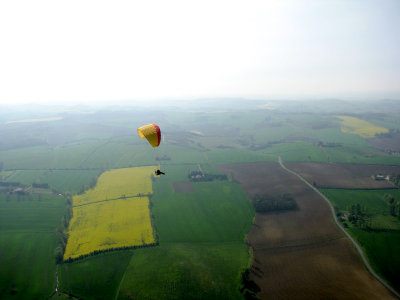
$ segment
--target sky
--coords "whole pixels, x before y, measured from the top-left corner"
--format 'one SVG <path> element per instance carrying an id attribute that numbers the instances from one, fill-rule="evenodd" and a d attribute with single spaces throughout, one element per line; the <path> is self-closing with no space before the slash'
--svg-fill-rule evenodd
<path id="1" fill-rule="evenodd" d="M 322 98 L 365 99 L 400 98 L 400 0 L 337 0 L 217 1 L 169 1 L 73 1 L 34 1 L 0 0 L 0 103 L 52 102 L 75 103 L 126 100 L 160 101 L 189 99 L 238 97 L 252 99 L 315 99 Z"/>

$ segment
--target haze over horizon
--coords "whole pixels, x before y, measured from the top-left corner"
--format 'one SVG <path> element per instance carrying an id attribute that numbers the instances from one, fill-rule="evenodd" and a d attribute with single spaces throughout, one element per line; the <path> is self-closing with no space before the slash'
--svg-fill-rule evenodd
<path id="1" fill-rule="evenodd" d="M 395 0 L 375 1 L 288 1 L 225 1 L 196 3 L 184 1 L 154 1 L 142 2 L 70 1 L 66 3 L 50 1 L 36 1 L 0 2 L 0 9 L 0 103 L 80 103 L 155 99 L 159 101 L 207 98 L 288 99 L 315 99 L 330 98 L 353 99 L 400 99 L 400 35 L 400 2 Z"/>

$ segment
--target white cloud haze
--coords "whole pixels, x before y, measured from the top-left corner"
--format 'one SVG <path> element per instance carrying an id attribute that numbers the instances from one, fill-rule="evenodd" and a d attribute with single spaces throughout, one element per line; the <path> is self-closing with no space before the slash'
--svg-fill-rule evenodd
<path id="1" fill-rule="evenodd" d="M 357 0 L 315 1 L 104 1 L 17 1 L 0 1 L 0 102 L 73 102 L 120 99 L 178 99 L 208 97 L 284 98 L 325 97 L 364 97 L 371 98 L 400 97 L 400 0 L 367 1 Z"/>

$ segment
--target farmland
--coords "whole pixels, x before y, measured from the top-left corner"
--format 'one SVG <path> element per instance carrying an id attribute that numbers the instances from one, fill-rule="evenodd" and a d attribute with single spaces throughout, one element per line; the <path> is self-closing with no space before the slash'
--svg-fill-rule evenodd
<path id="1" fill-rule="evenodd" d="M 64 255 L 64 260 L 72 259 L 107 249 L 153 244 L 155 242 L 150 217 L 148 197 L 139 195 L 151 195 L 152 189 L 150 176 L 153 171 L 154 167 L 140 167 L 136 168 L 117 169 L 103 173 L 94 187 L 83 194 L 74 196 L 73 201 L 73 216 L 68 229 L 69 236 Z"/>
<path id="2" fill-rule="evenodd" d="M 243 241 L 245 235 L 251 227 L 251 222 L 254 215 L 253 210 L 242 191 L 233 182 L 205 182 L 193 183 L 193 193 L 180 193 L 174 191 L 174 182 L 187 182 L 187 172 L 197 169 L 197 165 L 183 165 L 179 166 L 163 166 L 167 175 L 153 182 L 152 213 L 160 245 L 156 247 L 135 249 L 121 283 L 109 286 L 109 294 L 119 294 L 119 298 L 123 299 L 134 296 L 141 298 L 157 299 L 164 298 L 168 295 L 172 298 L 178 298 L 183 295 L 195 297 L 204 288 L 210 300 L 223 298 L 242 299 L 239 290 L 240 280 L 240 273 L 248 264 L 249 257 L 248 250 Z M 71 275 L 79 273 L 83 265 L 89 268 L 105 267 L 102 261 L 107 259 L 109 266 L 118 269 L 120 265 L 117 261 L 110 259 L 107 253 L 98 256 L 90 257 L 68 264 L 64 264 L 61 268 L 61 281 L 68 281 L 68 285 L 62 285 L 62 290 L 67 293 L 69 288 L 74 295 L 90 298 L 90 290 L 82 289 L 81 278 Z M 103 280 L 102 274 L 93 275 L 85 279 L 85 287 L 96 287 L 99 281 Z"/>
<path id="3" fill-rule="evenodd" d="M 355 134 L 359 135 L 364 138 L 371 138 L 380 133 L 386 133 L 389 131 L 386 128 L 372 124 L 369 122 L 362 120 L 358 118 L 347 116 L 337 116 L 338 118 L 342 120 L 342 126 L 341 128 L 344 133 Z"/>
<path id="4" fill-rule="evenodd" d="M 96 186 L 92 189 L 87 190 L 85 193 L 75 196 L 73 200 L 74 206 L 82 205 L 110 199 L 117 199 L 121 197 L 129 197 L 141 195 L 148 195 L 152 193 L 151 175 L 156 167 L 151 166 L 149 167 L 126 168 L 107 171 L 98 178 Z"/>
<path id="5" fill-rule="evenodd" d="M 400 166 L 371 165 L 361 164 L 332 164 L 309 162 L 311 163 L 299 162 L 289 162 L 285 164 L 290 168 L 301 175 L 316 186 L 322 188 L 336 188 L 359 189 L 376 189 L 380 188 L 387 189 L 393 188 L 393 185 L 389 182 L 385 180 L 375 180 L 371 177 L 380 174 L 388 175 L 400 173 Z"/>
<path id="6" fill-rule="evenodd" d="M 361 209 L 363 217 L 367 223 L 366 225 L 345 220 L 346 226 L 351 234 L 357 239 L 365 250 L 371 263 L 380 274 L 396 288 L 400 288 L 398 272 L 396 272 L 400 266 L 400 260 L 398 256 L 400 241 L 400 218 L 390 215 L 390 210 L 389 203 L 383 199 L 386 194 L 394 195 L 395 199 L 400 200 L 400 190 L 375 190 L 371 191 L 361 190 L 348 190 L 322 189 L 323 193 L 328 196 L 331 201 L 335 205 L 337 214 L 349 213 L 353 207 L 359 205 Z"/>
<path id="7" fill-rule="evenodd" d="M 133 254 L 132 250 L 125 250 L 127 251 L 122 251 L 103 253 L 80 260 L 78 260 L 73 263 L 60 265 L 59 269 L 60 289 L 67 295 L 71 293 L 76 296 L 83 299 L 113 299 L 115 296 L 120 282 Z"/>
<path id="8" fill-rule="evenodd" d="M 141 249 L 133 255 L 121 286 L 120 295 L 121 300 L 130 297 L 156 299 L 165 298 L 169 293 L 171 298 L 178 299 L 182 297 L 195 298 L 203 289 L 208 299 L 218 299 L 223 298 L 240 299 L 239 286 L 240 272 L 247 266 L 249 257 L 248 250 L 243 241 L 245 234 L 250 228 L 254 213 L 243 193 L 236 185 L 230 182 L 203 182 L 193 183 L 194 193 L 175 193 L 173 189 L 173 181 L 184 181 L 188 171 L 196 169 L 197 165 L 166 166 L 165 171 L 168 176 L 154 182 L 154 194 L 152 198 L 152 212 L 154 216 L 154 222 L 159 236 L 160 246 L 150 249 Z M 154 262 L 155 266 L 147 263 L 151 258 L 157 258 Z M 154 269 L 163 270 L 155 274 Z"/>
<path id="9" fill-rule="evenodd" d="M 247 273 L 254 293 L 261 299 L 393 299 L 392 295 L 366 270 L 352 245 L 334 223 L 327 204 L 298 178 L 283 170 L 276 162 L 279 155 L 285 161 L 285 165 L 300 174 L 329 197 L 339 213 L 351 211 L 358 203 L 373 231 L 348 222 L 348 231 L 360 242 L 375 270 L 398 289 L 399 263 L 395 257 L 398 251 L 400 220 L 389 213 L 389 203 L 381 197 L 386 193 L 400 197 L 392 184 L 384 180 L 373 180 L 370 176 L 380 174 L 400 174 L 400 156 L 396 154 L 397 136 L 400 125 L 392 103 L 390 110 L 376 113 L 376 106 L 330 102 L 322 107 L 317 102 L 269 103 L 250 101 L 243 106 L 238 102 L 205 101 L 203 106 L 167 107 L 162 109 L 130 107 L 62 113 L 56 122 L 6 123 L 11 118 L 0 114 L 0 162 L 0 291 L 6 299 L 40 299 L 49 297 L 55 291 L 57 267 L 59 295 L 54 295 L 53 299 L 67 299 L 69 295 L 82 299 L 242 299 L 251 295 L 243 279 Z M 342 121 L 336 116 L 346 116 L 349 110 L 358 111 L 354 118 L 391 131 L 367 138 L 363 132 L 372 132 L 368 124 L 357 122 L 363 126 L 357 134 L 342 131 Z M 136 135 L 136 127 L 154 122 L 160 126 L 163 137 L 161 147 L 153 149 Z M 289 210 L 255 212 L 256 197 L 273 201 L 292 198 L 294 206 Z M 65 255 L 58 259 L 60 229 L 63 225 L 66 244 Z M 194 180 L 188 176 L 193 171 L 210 175 Z M 13 120 L 34 118 L 25 114 L 21 117 L 15 111 Z M 157 166 L 166 174 L 158 177 L 152 175 Z M 40 188 L 40 184 L 48 184 L 48 188 Z"/>
<path id="10" fill-rule="evenodd" d="M 219 165 L 219 169 L 226 174 L 233 173 L 234 178 L 250 198 L 257 194 L 277 195 L 288 192 L 292 193 L 298 204 L 300 210 L 265 214 L 257 214 L 254 225 L 248 236 L 248 241 L 253 248 L 254 258 L 253 272 L 251 277 L 261 288 L 259 295 L 264 298 L 271 297 L 275 299 L 293 299 L 328 298 L 334 289 L 340 289 L 344 299 L 355 293 L 354 287 L 362 290 L 364 294 L 361 298 L 370 298 L 391 299 L 391 295 L 375 280 L 367 273 L 362 264 L 357 258 L 357 253 L 332 221 L 328 207 L 311 189 L 306 186 L 297 178 L 283 170 L 277 163 L 257 164 L 239 164 Z M 343 278 L 343 270 L 347 271 Z M 310 275 L 305 276 L 305 272 Z"/>
<path id="11" fill-rule="evenodd" d="M 74 208 L 73 211 L 74 216 L 69 227 L 69 236 L 64 258 L 65 260 L 89 254 L 97 250 L 103 250 L 111 248 L 119 248 L 154 243 L 154 240 L 148 207 L 149 202 L 147 197 L 139 197 L 132 199 L 123 199 L 103 202 Z"/>
<path id="12" fill-rule="evenodd" d="M 55 281 L 54 272 L 56 267 L 54 257 L 54 250 L 56 246 L 56 239 L 55 228 L 59 223 L 65 211 L 65 198 L 61 196 L 40 195 L 22 196 L 13 196 L 8 197 L 0 193 L 0 283 L 2 298 L 31 299 L 41 299 L 46 298 L 53 292 L 55 285 Z"/>

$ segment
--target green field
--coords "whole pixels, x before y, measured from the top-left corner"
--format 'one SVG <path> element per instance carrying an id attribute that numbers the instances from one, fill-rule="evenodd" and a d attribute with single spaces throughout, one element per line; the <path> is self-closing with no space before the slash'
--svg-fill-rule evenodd
<path id="1" fill-rule="evenodd" d="M 366 252 L 368 259 L 375 270 L 387 280 L 391 285 L 400 290 L 400 278 L 398 270 L 400 269 L 400 258 L 398 254 L 400 251 L 400 218 L 389 215 L 389 205 L 384 199 L 384 194 L 389 194 L 394 195 L 395 199 L 400 200 L 400 190 L 348 190 L 320 189 L 330 200 L 336 208 L 336 212 L 343 212 L 351 210 L 351 206 L 359 204 L 368 221 L 369 228 L 365 228 L 351 224 L 350 222 L 346 222 L 349 231 L 354 238 L 356 238 Z"/>
<path id="2" fill-rule="evenodd" d="M 245 235 L 251 227 L 254 212 L 249 202 L 239 187 L 230 181 L 194 183 L 195 194 L 174 193 L 172 184 L 176 181 L 186 181 L 188 172 L 197 169 L 197 165 L 167 166 L 162 169 L 169 175 L 155 180 L 153 187 L 154 192 L 151 202 L 151 209 L 160 244 L 156 247 L 135 250 L 122 281 L 119 298 L 123 299 L 134 293 L 138 298 L 159 299 L 168 294 L 170 299 L 181 299 L 181 296 L 189 297 L 197 295 L 203 290 L 209 299 L 220 299 L 225 295 L 232 299 L 240 299 L 239 286 L 240 273 L 247 265 L 249 261 L 248 250 L 244 242 Z M 84 287 L 79 281 L 81 277 L 70 274 L 79 274 L 84 265 L 87 269 L 111 267 L 119 271 L 120 261 L 109 259 L 106 264 L 101 262 L 108 257 L 102 255 L 62 266 L 62 281 L 68 275 L 68 285 L 62 285 L 63 292 L 81 296 L 85 295 L 89 298 L 91 288 L 103 280 L 100 276 L 111 276 L 107 271 L 102 275 L 86 277 Z M 119 281 L 108 279 L 110 295 L 117 292 Z M 120 255 L 129 255 L 122 251 Z"/>
<path id="3" fill-rule="evenodd" d="M 133 251 L 118 251 L 116 252 L 101 254 L 94 257 L 89 257 L 71 264 L 64 264 L 59 267 L 60 285 L 60 289 L 66 294 L 72 294 L 83 299 L 114 299 L 120 282 L 133 254 Z"/>
<path id="4" fill-rule="evenodd" d="M 24 185 L 30 185 L 43 175 L 46 172 L 42 170 L 36 171 L 38 170 L 27 170 L 21 171 L 23 170 L 17 170 L 19 171 L 14 171 L 14 174 L 7 179 L 7 181 L 12 182 L 18 182 Z"/>
<path id="5" fill-rule="evenodd" d="M 240 285 L 240 271 L 247 266 L 248 258 L 247 246 L 243 243 L 169 243 L 161 244 L 160 247 L 137 250 L 133 255 L 121 286 L 118 299 L 243 299 L 239 291 Z"/>
<path id="6" fill-rule="evenodd" d="M 377 232 L 368 232 L 363 230 L 351 228 L 350 232 L 359 242 L 368 255 L 368 259 L 374 269 L 379 274 L 389 282 L 392 286 L 398 290 L 400 290 L 400 276 L 399 272 L 400 266 L 400 260 L 399 256 L 400 250 L 400 230 Z"/>
<path id="7" fill-rule="evenodd" d="M 153 194 L 150 199 L 151 218 L 159 245 L 140 249 L 110 252 L 59 265 L 60 299 L 68 299 L 68 294 L 85 299 L 242 299 L 239 289 L 241 272 L 249 265 L 250 255 L 244 238 L 251 228 L 255 212 L 239 185 L 232 181 L 192 182 L 193 192 L 174 191 L 173 183 L 188 181 L 189 171 L 198 171 L 198 163 L 205 173 L 218 174 L 215 164 L 276 161 L 279 155 L 284 161 L 379 164 L 400 165 L 400 155 L 391 155 L 381 150 L 372 148 L 367 140 L 358 135 L 343 133 L 338 115 L 343 115 L 345 110 L 352 109 L 360 114 L 356 117 L 390 129 L 400 129 L 399 113 L 368 113 L 377 107 L 335 102 L 323 106 L 316 102 L 305 103 L 295 102 L 276 106 L 271 110 L 265 108 L 263 103 L 248 104 L 237 101 L 232 107 L 230 102 L 209 101 L 201 107 L 130 108 L 96 109 L 80 112 L 66 111 L 60 120 L 50 122 L 0 124 L 0 181 L 20 183 L 27 186 L 37 183 L 49 183 L 49 189 L 30 195 L 5 194 L 14 190 L 5 183 L 0 188 L 0 299 L 46 299 L 55 289 L 55 250 L 57 246 L 55 230 L 66 211 L 66 199 L 57 193 L 75 195 L 88 189 L 103 171 L 122 168 L 159 165 L 166 175 L 153 179 Z M 390 193 L 400 200 L 400 190 L 346 190 L 323 189 L 339 213 L 350 211 L 352 205 L 359 204 L 368 221 L 369 230 L 347 222 L 351 234 L 359 240 L 376 270 L 399 289 L 399 271 L 400 219 L 389 214 L 389 205 L 383 198 L 384 193 Z M 162 130 L 163 139 L 160 148 L 152 148 L 137 136 L 136 128 L 155 121 Z M 29 114 L 16 111 L 12 114 L 0 114 L 0 121 L 30 119 Z M 53 189 L 56 195 L 47 195 Z"/>
<path id="8" fill-rule="evenodd" d="M 0 287 L 2 299 L 45 299 L 52 293 L 55 287 L 55 262 L 54 253 L 56 246 L 56 240 L 55 229 L 58 225 L 65 211 L 65 198 L 61 196 L 38 195 L 28 196 L 14 196 L 8 197 L 0 193 Z"/>

